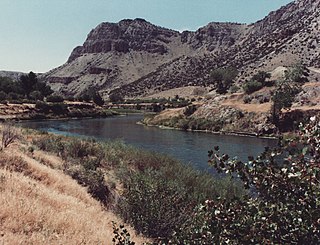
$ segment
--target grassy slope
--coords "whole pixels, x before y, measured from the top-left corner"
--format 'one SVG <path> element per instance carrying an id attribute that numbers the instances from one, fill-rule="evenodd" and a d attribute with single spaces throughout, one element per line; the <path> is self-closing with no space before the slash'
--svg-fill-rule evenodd
<path id="1" fill-rule="evenodd" d="M 0 153 L 0 244 L 112 244 L 113 231 L 112 226 L 112 220 L 121 225 L 122 222 L 113 212 L 104 210 L 98 201 L 92 198 L 87 192 L 87 190 L 61 171 L 53 169 L 47 166 L 62 164 L 62 160 L 55 156 L 51 157 L 42 157 L 40 161 L 33 158 L 30 154 L 20 149 L 25 146 L 18 144 L 14 144 Z M 133 239 L 137 244 L 141 244 L 145 239 L 135 236 L 133 230 L 129 229 Z"/>

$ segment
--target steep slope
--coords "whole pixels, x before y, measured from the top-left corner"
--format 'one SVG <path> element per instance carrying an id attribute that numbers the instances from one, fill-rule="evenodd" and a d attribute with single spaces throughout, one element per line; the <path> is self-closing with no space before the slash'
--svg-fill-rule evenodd
<path id="1" fill-rule="evenodd" d="M 83 46 L 76 47 L 73 51 L 67 63 L 60 67 L 49 72 L 45 75 L 45 79 L 51 83 L 55 89 L 59 90 L 63 93 L 68 93 L 75 94 L 84 90 L 88 87 L 92 87 L 100 90 L 114 88 L 132 82 L 153 71 L 161 65 L 181 55 L 190 53 L 188 46 L 183 44 L 180 37 L 179 32 L 174 31 L 156 26 L 142 19 L 137 19 L 133 20 L 123 20 L 118 23 L 102 23 L 90 32 Z"/>
<path id="2" fill-rule="evenodd" d="M 194 32 L 186 31 L 181 33 L 153 25 L 143 19 L 125 20 L 115 23 L 102 23 L 89 33 L 87 39 L 83 45 L 74 49 L 67 63 L 62 66 L 47 73 L 43 78 L 51 83 L 54 89 L 66 94 L 78 94 L 89 87 L 108 93 L 111 91 L 129 97 L 151 94 L 155 92 L 183 86 L 208 84 L 210 71 L 216 67 L 227 66 L 234 66 L 240 70 L 239 82 L 259 70 L 270 71 L 280 66 L 287 66 L 297 61 L 301 61 L 309 67 L 320 67 L 320 0 L 297 0 L 271 13 L 262 20 L 250 25 L 231 23 L 210 23 Z"/>
<path id="3" fill-rule="evenodd" d="M 280 66 L 289 66 L 298 61 L 302 62 L 306 65 L 312 67 L 319 67 L 320 43 L 320 1 L 301 0 L 291 3 L 274 12 L 272 12 L 264 19 L 248 26 L 241 25 L 242 35 L 239 35 L 234 44 L 226 49 L 221 49 L 217 51 L 207 54 L 181 58 L 163 66 L 152 73 L 142 78 L 115 91 L 125 96 L 137 96 L 154 91 L 164 90 L 176 87 L 190 85 L 201 85 L 208 84 L 210 71 L 215 67 L 228 66 L 234 66 L 240 70 L 239 82 L 259 70 L 271 71 Z M 152 91 L 140 88 L 149 88 L 153 88 Z"/>
<path id="4" fill-rule="evenodd" d="M 26 149 L 27 145 L 15 144 L 11 145 L 3 151 L 0 151 L 0 236 L 0 244 L 112 244 L 113 233 L 112 222 L 119 224 L 124 223 L 113 212 L 103 208 L 99 202 L 91 197 L 85 188 L 81 186 L 74 180 L 58 169 L 62 169 L 65 162 L 56 156 L 50 155 L 46 152 L 35 151 L 31 156 Z M 139 236 L 129 227 L 130 232 L 137 243 L 141 244 L 148 241 L 140 236 Z M 38 160 L 36 156 L 42 152 L 42 157 Z"/>

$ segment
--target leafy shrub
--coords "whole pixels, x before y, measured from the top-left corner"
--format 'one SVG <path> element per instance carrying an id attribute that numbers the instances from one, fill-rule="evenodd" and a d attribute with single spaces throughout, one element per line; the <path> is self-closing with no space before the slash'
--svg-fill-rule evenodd
<path id="1" fill-rule="evenodd" d="M 29 96 L 30 96 L 30 98 L 36 101 L 39 100 L 43 100 L 44 97 L 40 91 L 32 91 Z"/>
<path id="2" fill-rule="evenodd" d="M 234 82 L 234 79 L 237 77 L 238 73 L 237 69 L 236 69 L 232 67 L 228 67 L 226 68 L 218 68 L 212 71 L 210 75 L 211 80 L 214 85 L 217 92 L 217 93 L 221 94 L 225 94 Z"/>
<path id="3" fill-rule="evenodd" d="M 168 238 L 186 222 L 190 219 L 193 210 L 197 203 L 202 202 L 210 197 L 214 198 L 219 195 L 231 200 L 235 196 L 243 196 L 241 185 L 237 186 L 233 181 L 229 182 L 225 179 L 215 180 L 210 176 L 205 174 L 201 174 L 190 167 L 181 164 L 167 159 L 166 161 L 155 164 L 148 164 L 155 167 L 144 168 L 144 170 L 135 172 L 131 171 L 121 175 L 124 183 L 125 190 L 119 206 L 119 210 L 123 218 L 134 226 L 137 231 L 149 236 L 156 238 Z"/>
<path id="4" fill-rule="evenodd" d="M 68 113 L 68 106 L 66 104 L 62 103 L 55 103 L 51 105 L 50 106 L 50 110 L 55 114 L 64 114 Z"/>
<path id="5" fill-rule="evenodd" d="M 319 145 L 320 133 L 320 124 L 319 119 L 313 117 L 308 125 L 304 126 L 296 137 L 283 140 L 276 149 L 267 149 L 258 158 L 249 157 L 246 163 L 236 160 L 231 160 L 225 155 L 220 155 L 218 147 L 209 152 L 211 164 L 218 170 L 240 178 L 246 187 L 252 190 L 252 195 L 245 197 L 241 200 L 237 199 L 227 202 L 223 197 L 219 200 L 208 200 L 196 208 L 192 220 L 175 233 L 171 240 L 172 244 L 218 244 L 222 243 L 239 244 L 318 244 L 320 237 L 320 187 L 319 183 L 320 175 L 320 149 Z"/>
<path id="6" fill-rule="evenodd" d="M 250 94 L 261 89 L 262 87 L 263 89 L 263 85 L 262 83 L 255 80 L 251 80 L 247 81 L 243 86 L 243 91 L 244 89 L 245 93 Z"/>
<path id="7" fill-rule="evenodd" d="M 236 85 L 234 83 L 230 88 L 230 90 L 229 88 L 230 93 L 234 93 L 238 92 L 240 88 Z"/>
<path id="8" fill-rule="evenodd" d="M 184 111 L 184 115 L 187 116 L 189 116 L 193 114 L 197 109 L 198 108 L 194 105 L 190 105 L 186 107 Z"/>
<path id="9" fill-rule="evenodd" d="M 81 162 L 79 164 L 67 165 L 64 170 L 64 171 L 79 183 L 79 184 L 88 188 L 88 192 L 96 199 L 100 201 L 105 204 L 107 204 L 108 198 L 110 195 L 109 189 L 105 183 L 104 178 L 104 173 L 97 167 L 101 164 L 98 162 L 90 162 L 86 159 L 81 159 Z"/>
<path id="10" fill-rule="evenodd" d="M 7 98 L 7 94 L 5 92 L 1 91 L 0 92 L 0 102 L 6 102 Z"/>
<path id="11" fill-rule="evenodd" d="M 35 105 L 35 107 L 36 109 L 44 112 L 47 113 L 50 111 L 50 107 L 49 104 L 48 104 L 45 102 L 41 101 L 37 101 Z"/>
<path id="12" fill-rule="evenodd" d="M 97 105 L 102 106 L 104 104 L 104 100 L 103 99 L 98 92 L 94 92 L 96 93 L 93 93 L 92 98 L 93 102 Z"/>
<path id="13" fill-rule="evenodd" d="M 244 95 L 243 101 L 245 104 L 250 103 L 252 101 L 252 97 L 247 95 L 245 97 Z"/>
<path id="14" fill-rule="evenodd" d="M 149 170 L 143 173 L 133 173 L 126 184 L 126 190 L 124 194 L 125 200 L 121 205 L 122 214 L 126 220 L 132 223 L 137 231 L 152 237 L 168 237 L 177 226 L 186 221 L 193 207 L 186 201 L 188 200 L 186 191 L 182 189 L 173 181 L 167 181 L 165 177 L 158 172 L 153 170 Z"/>
<path id="15" fill-rule="evenodd" d="M 64 99 L 62 96 L 58 95 L 51 95 L 47 97 L 46 100 L 48 102 L 57 103 L 61 103 L 65 100 Z"/>
<path id="16" fill-rule="evenodd" d="M 64 171 L 78 182 L 82 186 L 88 187 L 88 192 L 95 198 L 105 204 L 107 204 L 110 191 L 104 180 L 104 174 L 101 168 L 101 160 L 104 155 L 103 148 L 101 148 L 99 144 L 92 141 L 85 141 L 80 139 L 60 137 L 49 135 L 41 137 L 33 141 L 33 142 L 39 149 L 56 153 L 63 158 L 68 160 L 64 167 Z"/>
<path id="17" fill-rule="evenodd" d="M 124 225 L 121 225 L 118 227 L 115 222 L 112 222 L 113 226 L 113 230 L 114 236 L 112 240 L 114 244 L 115 245 L 135 245 L 135 242 L 131 241 L 130 236 L 130 234 L 127 229 L 125 229 Z"/>

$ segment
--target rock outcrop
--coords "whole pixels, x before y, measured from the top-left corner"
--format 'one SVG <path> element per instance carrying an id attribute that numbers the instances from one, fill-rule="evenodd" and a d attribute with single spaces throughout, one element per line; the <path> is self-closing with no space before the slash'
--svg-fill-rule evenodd
<path id="1" fill-rule="evenodd" d="M 287 66 L 299 61 L 310 67 L 320 67 L 320 0 L 297 0 L 271 13 L 263 19 L 251 25 L 232 23 L 210 23 L 194 32 L 186 31 L 181 33 L 154 25 L 142 19 L 128 20 L 123 20 L 118 23 L 102 23 L 90 32 L 83 45 L 75 48 L 69 58 L 67 63 L 45 74 L 42 78 L 49 82 L 55 90 L 65 94 L 78 94 L 88 89 L 93 88 L 108 93 L 117 93 L 127 97 L 136 97 L 173 88 L 194 85 L 203 85 L 209 83 L 209 74 L 212 69 L 223 66 L 234 66 L 240 71 L 239 82 L 248 77 L 258 70 L 270 71 L 280 66 Z"/>

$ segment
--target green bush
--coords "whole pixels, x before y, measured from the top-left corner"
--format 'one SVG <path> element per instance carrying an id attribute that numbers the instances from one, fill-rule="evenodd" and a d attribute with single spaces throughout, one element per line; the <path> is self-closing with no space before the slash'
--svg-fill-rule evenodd
<path id="1" fill-rule="evenodd" d="M 247 81 L 243 86 L 243 90 L 246 92 L 244 93 L 250 94 L 261 89 L 264 85 L 260 82 L 254 80 L 251 80 Z"/>
<path id="2" fill-rule="evenodd" d="M 39 100 L 43 100 L 44 97 L 40 91 L 32 91 L 29 96 L 30 98 L 36 101 Z"/>
<path id="3" fill-rule="evenodd" d="M 210 198 L 214 199 L 218 196 L 222 196 L 230 200 L 236 196 L 241 197 L 244 193 L 242 187 L 231 180 L 225 179 L 215 179 L 210 175 L 197 172 L 191 167 L 182 164 L 169 158 L 161 158 L 160 156 L 151 158 L 146 154 L 138 159 L 142 160 L 149 167 L 142 168 L 138 171 L 126 171 L 119 176 L 124 184 L 125 190 L 123 194 L 123 198 L 119 205 L 119 211 L 124 219 L 132 224 L 137 231 L 149 236 L 156 238 L 168 238 L 186 222 L 189 220 L 196 205 Z"/>
<path id="4" fill-rule="evenodd" d="M 46 101 L 48 102 L 57 103 L 61 103 L 65 100 L 64 99 L 62 96 L 58 95 L 48 95 L 50 96 L 46 97 Z"/>
<path id="5" fill-rule="evenodd" d="M 37 101 L 35 105 L 35 107 L 36 109 L 41 111 L 45 113 L 48 113 L 50 111 L 50 107 L 49 104 L 48 104 L 45 102 L 41 101 Z"/>
<path id="6" fill-rule="evenodd" d="M 230 159 L 225 155 L 221 154 L 218 147 L 209 152 L 210 161 L 215 168 L 232 176 L 237 175 L 248 189 L 252 189 L 252 195 L 245 196 L 242 200 L 235 199 L 228 202 L 223 198 L 216 200 L 207 200 L 202 204 L 197 206 L 191 220 L 183 225 L 174 235 L 171 239 L 172 244 L 219 244 L 223 243 L 236 244 L 318 244 L 320 239 L 320 187 L 319 183 L 320 175 L 320 168 L 319 164 L 320 154 L 319 142 L 320 134 L 320 127 L 319 118 L 312 117 L 309 124 L 302 126 L 299 134 L 295 137 L 280 141 L 277 148 L 273 149 L 267 148 L 258 158 L 248 157 L 248 162 L 244 163 L 234 159 Z"/>
<path id="7" fill-rule="evenodd" d="M 88 193 L 92 195 L 92 197 L 98 200 L 104 204 L 107 204 L 109 200 L 110 192 L 108 187 L 105 183 L 104 178 L 104 174 L 102 170 L 98 169 L 98 166 L 101 164 L 98 162 L 93 162 L 87 159 L 81 159 L 78 164 L 66 165 L 64 171 L 66 173 L 76 180 L 79 184 L 88 188 Z"/>
<path id="8" fill-rule="evenodd" d="M 197 109 L 198 108 L 194 105 L 190 105 L 186 107 L 184 111 L 184 115 L 187 116 L 189 116 L 193 114 Z"/>
<path id="9" fill-rule="evenodd" d="M 6 93 L 2 91 L 0 91 L 0 102 L 6 102 L 7 98 L 8 98 Z"/>

